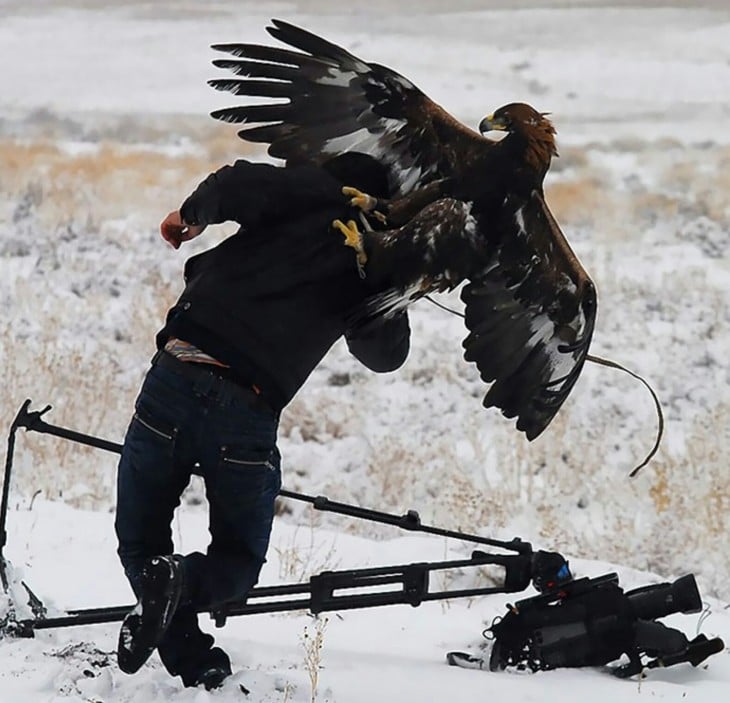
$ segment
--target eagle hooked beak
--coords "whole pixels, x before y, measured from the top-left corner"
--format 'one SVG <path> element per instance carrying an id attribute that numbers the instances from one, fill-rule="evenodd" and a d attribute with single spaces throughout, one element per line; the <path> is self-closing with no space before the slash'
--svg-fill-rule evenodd
<path id="1" fill-rule="evenodd" d="M 503 117 L 495 117 L 492 113 L 481 120 L 479 124 L 479 130 L 482 135 L 490 131 L 507 131 L 508 127 Z"/>

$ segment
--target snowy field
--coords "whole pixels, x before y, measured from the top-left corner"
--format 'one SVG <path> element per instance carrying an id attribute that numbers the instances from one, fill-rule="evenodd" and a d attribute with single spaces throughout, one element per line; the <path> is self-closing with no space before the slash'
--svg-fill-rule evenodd
<path id="1" fill-rule="evenodd" d="M 448 13 L 436 1 L 342 5 L 332 2 L 172 2 L 107 4 L 90 0 L 24 3 L 0 0 L 0 61 L 5 68 L 0 96 L 0 301 L 11 314 L 0 319 L 0 422 L 8 427 L 24 399 L 32 398 L 34 410 L 52 404 L 47 421 L 120 442 L 161 321 L 181 290 L 183 261 L 233 231 L 224 225 L 174 253 L 157 235 L 158 223 L 212 170 L 241 156 L 265 158 L 235 138 L 235 129 L 206 117 L 232 101 L 205 86 L 217 74 L 209 44 L 233 41 L 273 42 L 263 29 L 273 16 L 295 22 L 404 74 L 454 115 L 472 126 L 503 103 L 522 100 L 553 114 L 561 153 L 546 180 L 547 200 L 599 290 L 599 314 L 592 352 L 626 364 L 652 382 L 664 406 L 667 430 L 659 455 L 633 480 L 627 474 L 652 446 L 656 424 L 651 398 L 638 383 L 618 372 L 589 365 L 552 427 L 531 445 L 505 419 L 479 405 L 485 390 L 475 369 L 461 360 L 462 321 L 424 301 L 412 309 L 413 347 L 407 364 L 395 374 L 372 376 L 336 345 L 281 419 L 284 487 L 400 514 L 418 508 L 425 523 L 501 538 L 520 537 L 567 556 L 579 577 L 617 570 L 626 589 L 695 572 L 711 614 L 666 618 L 692 637 L 696 630 L 730 641 L 730 482 L 726 459 L 730 441 L 730 315 L 727 301 L 730 288 L 730 5 L 724 0 L 697 2 L 453 2 Z M 40 632 L 34 640 L 0 640 L 0 701 L 39 703 L 277 702 L 468 701 L 487 696 L 513 701 L 725 700 L 730 692 L 730 660 L 727 650 L 696 670 L 686 665 L 649 673 L 645 680 L 619 681 L 598 670 L 560 671 L 529 676 L 458 670 L 444 665 L 446 650 L 479 648 L 482 629 L 516 597 L 493 597 L 331 614 L 317 622 L 304 613 L 234 618 L 218 634 L 238 673 L 220 692 L 186 690 L 167 676 L 155 655 L 134 678 L 119 673 L 112 658 L 117 626 L 103 625 Z M 23 431 L 18 436 L 5 555 L 48 606 L 64 609 L 128 603 L 132 599 L 116 559 L 112 525 L 115 456 Z M 323 570 L 463 557 L 471 547 L 318 513 L 283 500 L 261 584 L 301 581 Z M 200 485 L 192 484 L 175 523 L 181 552 L 205 546 L 206 514 Z M 306 646 L 319 633 L 323 641 L 314 692 Z M 464 572 L 459 582 L 483 586 L 483 576 Z M 440 300 L 458 309 L 458 294 Z"/>

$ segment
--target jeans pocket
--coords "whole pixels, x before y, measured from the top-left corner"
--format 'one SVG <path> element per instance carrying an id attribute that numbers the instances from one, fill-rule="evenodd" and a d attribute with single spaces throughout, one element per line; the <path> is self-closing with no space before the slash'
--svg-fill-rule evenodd
<path id="1" fill-rule="evenodd" d="M 264 496 L 271 494 L 276 495 L 280 487 L 279 453 L 276 447 L 260 447 L 227 445 L 220 448 L 216 485 L 218 495 L 224 498 L 227 496 L 235 499 L 239 505 L 253 506 Z"/>
<path id="2" fill-rule="evenodd" d="M 140 402 L 136 406 L 132 421 L 131 429 L 134 443 L 143 447 L 146 451 L 159 457 L 162 456 L 172 459 L 178 432 L 178 428 L 173 424 Z"/>
<path id="3" fill-rule="evenodd" d="M 228 445 L 221 447 L 220 458 L 221 468 L 229 467 L 229 469 L 242 470 L 258 468 L 264 468 L 268 470 L 275 470 L 278 466 L 274 463 L 275 457 L 274 458 L 275 449 L 265 448 L 258 449 L 249 447 L 232 447 Z"/>

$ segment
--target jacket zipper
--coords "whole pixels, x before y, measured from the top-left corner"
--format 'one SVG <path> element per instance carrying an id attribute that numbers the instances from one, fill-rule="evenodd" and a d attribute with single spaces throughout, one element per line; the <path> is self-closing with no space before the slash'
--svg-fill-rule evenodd
<path id="1" fill-rule="evenodd" d="M 135 412 L 134 418 L 138 421 L 145 427 L 154 433 L 163 438 L 169 441 L 174 441 L 174 435 L 169 435 L 159 430 L 150 424 L 146 422 Z"/>

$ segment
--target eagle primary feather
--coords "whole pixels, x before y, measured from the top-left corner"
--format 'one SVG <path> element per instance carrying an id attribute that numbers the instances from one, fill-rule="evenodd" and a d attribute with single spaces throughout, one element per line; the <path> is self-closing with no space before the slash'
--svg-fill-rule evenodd
<path id="1" fill-rule="evenodd" d="M 250 125 L 240 130 L 239 136 L 246 141 L 269 143 L 269 155 L 291 162 L 319 162 L 344 151 L 358 151 L 369 154 L 390 167 L 394 194 L 401 194 L 470 164 L 475 143 L 481 144 L 476 154 L 494 144 L 455 119 L 431 100 L 410 81 L 387 67 L 363 61 L 338 46 L 286 22 L 274 19 L 268 33 L 283 42 L 304 52 L 247 44 L 219 44 L 212 47 L 245 60 L 214 61 L 215 65 L 246 77 L 233 84 L 228 79 L 212 79 L 208 84 L 221 91 L 234 87 L 235 94 L 271 98 L 270 91 L 280 91 L 290 101 L 278 104 L 274 112 L 251 111 L 252 106 L 224 108 L 211 113 L 215 119 Z M 273 89 L 261 83 L 274 81 L 282 82 Z"/>

